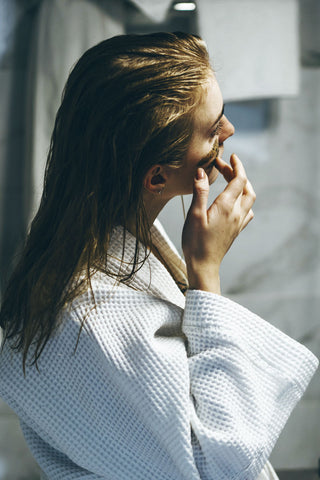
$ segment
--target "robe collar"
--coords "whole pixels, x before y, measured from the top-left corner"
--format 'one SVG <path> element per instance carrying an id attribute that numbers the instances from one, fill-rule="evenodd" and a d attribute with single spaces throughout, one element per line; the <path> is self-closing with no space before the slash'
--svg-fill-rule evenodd
<path id="1" fill-rule="evenodd" d="M 130 280 L 123 282 L 128 286 L 136 290 L 145 291 L 153 295 L 170 302 L 184 309 L 185 299 L 183 292 L 187 289 L 188 284 L 185 263 L 168 237 L 162 226 L 157 219 L 151 228 L 152 242 L 159 255 L 165 262 L 168 268 L 151 252 L 147 260 Z M 129 232 L 124 230 L 122 226 L 116 226 L 112 233 L 108 250 L 108 267 L 114 274 L 130 272 L 134 256 L 136 244 L 136 238 Z M 141 260 L 144 256 L 144 247 L 141 245 Z M 123 256 L 123 263 L 120 262 Z M 123 243 L 125 247 L 123 252 Z"/>

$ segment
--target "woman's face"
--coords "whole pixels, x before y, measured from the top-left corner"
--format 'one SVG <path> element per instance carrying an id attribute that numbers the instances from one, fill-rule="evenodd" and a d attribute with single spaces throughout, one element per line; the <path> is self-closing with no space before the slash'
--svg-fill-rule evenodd
<path id="1" fill-rule="evenodd" d="M 163 193 L 167 196 L 173 196 L 185 194 L 189 194 L 193 192 L 193 182 L 198 167 L 202 167 L 208 176 L 210 185 L 214 182 L 218 175 L 218 171 L 214 166 L 214 161 L 217 156 L 221 157 L 224 149 L 223 142 L 234 133 L 234 127 L 223 113 L 223 101 L 220 89 L 214 75 L 209 79 L 209 83 L 202 102 L 198 107 L 195 113 L 193 136 L 183 165 L 177 169 L 171 169 L 167 171 L 168 177 Z"/>

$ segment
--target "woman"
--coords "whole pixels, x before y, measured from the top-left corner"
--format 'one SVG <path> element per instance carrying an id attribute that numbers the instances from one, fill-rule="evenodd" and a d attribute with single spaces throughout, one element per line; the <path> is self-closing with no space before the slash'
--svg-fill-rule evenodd
<path id="1" fill-rule="evenodd" d="M 20 261 L 9 284 L 1 310 L 4 343 L 0 366 L 0 395 L 19 414 L 23 434 L 47 479 L 198 479 L 241 480 L 277 478 L 267 459 L 290 413 L 304 391 L 318 363 L 314 356 L 305 348 L 247 310 L 219 295 L 219 265 L 234 239 L 251 220 L 255 195 L 239 159 L 233 154 L 229 165 L 222 160 L 223 143 L 235 130 L 224 115 L 222 98 L 203 40 L 183 33 L 161 33 L 142 36 L 121 36 L 102 42 L 85 53 L 71 72 L 56 119 L 48 159 L 43 197 Z M 165 204 L 175 196 L 193 192 L 193 199 L 184 227 L 182 241 L 187 269 L 155 219 Z M 209 186 L 221 172 L 228 185 L 208 209 L 207 202 Z"/>

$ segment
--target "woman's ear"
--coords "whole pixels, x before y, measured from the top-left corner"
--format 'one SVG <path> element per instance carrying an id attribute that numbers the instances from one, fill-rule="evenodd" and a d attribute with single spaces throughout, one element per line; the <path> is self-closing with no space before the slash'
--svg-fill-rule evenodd
<path id="1" fill-rule="evenodd" d="M 166 184 L 167 179 L 167 175 L 162 165 L 154 165 L 149 169 L 144 178 L 144 183 L 143 181 L 144 188 L 148 191 L 153 194 L 160 194 L 164 188 Z"/>

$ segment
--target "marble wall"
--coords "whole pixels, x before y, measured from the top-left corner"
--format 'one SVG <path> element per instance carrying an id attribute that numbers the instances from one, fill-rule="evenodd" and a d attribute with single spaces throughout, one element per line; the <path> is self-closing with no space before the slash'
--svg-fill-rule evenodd
<path id="1" fill-rule="evenodd" d="M 226 104 L 226 113 L 235 125 L 237 132 L 225 145 L 225 160 L 234 150 L 243 161 L 257 194 L 254 220 L 236 241 L 224 261 L 221 274 L 223 293 L 255 311 L 267 320 L 307 346 L 320 358 L 320 204 L 319 200 L 320 172 L 320 69 L 317 65 L 317 55 L 306 55 L 305 66 L 301 68 L 301 85 L 299 97 L 288 99 L 272 100 L 261 103 Z M 22 11 L 12 7 L 20 2 L 3 1 L 6 6 L 6 22 L 0 23 L 0 102 L 0 263 L 1 275 L 4 276 L 25 230 L 25 189 L 23 180 L 26 176 L 24 158 L 24 111 L 27 51 L 32 28 L 33 8 L 37 9 L 37 1 L 29 1 L 30 9 Z M 312 381 L 303 399 L 293 413 L 272 454 L 272 462 L 278 468 L 314 468 L 320 455 L 320 373 L 318 372 Z M 11 410 L 0 399 L 0 480 L 37 479 L 38 470 L 22 437 L 17 418 Z M 180 199 L 174 199 L 161 214 L 161 219 L 176 245 L 180 250 L 180 235 L 183 219 Z M 314 50 L 308 25 L 315 24 L 315 16 L 317 0 L 302 0 L 301 4 L 309 52 Z M 220 179 L 211 189 L 211 202 L 224 185 Z M 8 157 L 12 168 L 7 168 Z M 186 198 L 186 207 L 191 198 Z"/>

